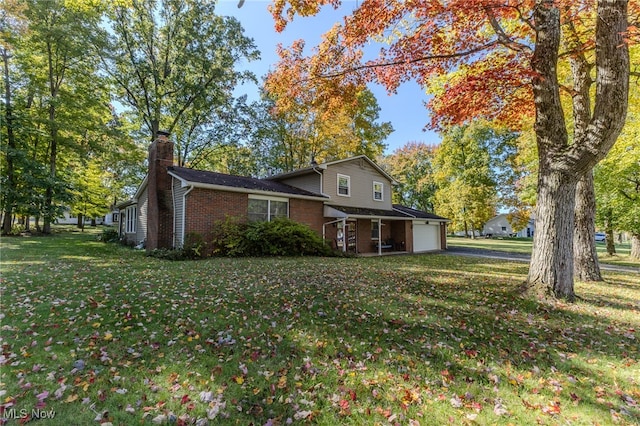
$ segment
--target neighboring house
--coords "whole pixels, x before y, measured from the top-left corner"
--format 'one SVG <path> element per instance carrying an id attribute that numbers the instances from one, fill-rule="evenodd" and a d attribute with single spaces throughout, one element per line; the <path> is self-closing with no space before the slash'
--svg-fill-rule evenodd
<path id="1" fill-rule="evenodd" d="M 535 230 L 534 218 L 529 220 L 527 226 L 519 230 L 514 230 L 509 222 L 507 218 L 507 214 L 501 214 L 494 217 L 488 221 L 483 228 L 483 234 L 486 236 L 507 236 L 532 238 Z"/>
<path id="2" fill-rule="evenodd" d="M 308 226 L 333 244 L 335 248 L 356 253 L 381 253 L 385 251 L 416 252 L 446 249 L 446 226 L 448 219 L 432 214 L 392 204 L 391 200 L 392 186 L 396 181 L 367 157 L 361 156 L 321 164 L 264 179 L 237 176 L 173 166 L 173 145 L 164 132 L 149 147 L 149 171 L 132 200 L 119 205 L 121 234 L 133 245 L 144 243 L 147 249 L 181 247 L 189 233 L 207 234 L 215 221 L 231 217 L 247 220 L 271 220 L 277 217 L 285 217 Z"/>
<path id="3" fill-rule="evenodd" d="M 109 226 L 118 226 L 119 224 L 119 209 L 112 207 L 111 211 L 105 215 L 104 219 L 103 224 Z"/>
<path id="4" fill-rule="evenodd" d="M 55 223 L 62 225 L 78 225 L 78 216 L 71 214 L 71 210 L 68 207 L 63 210 L 63 215 L 55 219 Z M 90 225 L 92 222 L 92 218 L 85 217 L 83 221 L 85 225 Z M 104 221 L 104 217 L 98 217 L 100 218 L 95 218 L 96 224 L 101 225 Z"/>

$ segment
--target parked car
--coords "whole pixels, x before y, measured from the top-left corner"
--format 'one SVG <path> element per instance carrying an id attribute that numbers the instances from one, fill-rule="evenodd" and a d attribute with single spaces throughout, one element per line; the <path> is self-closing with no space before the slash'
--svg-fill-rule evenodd
<path id="1" fill-rule="evenodd" d="M 606 235 L 605 233 L 597 232 L 595 234 L 595 241 L 598 242 L 604 242 L 606 239 Z"/>

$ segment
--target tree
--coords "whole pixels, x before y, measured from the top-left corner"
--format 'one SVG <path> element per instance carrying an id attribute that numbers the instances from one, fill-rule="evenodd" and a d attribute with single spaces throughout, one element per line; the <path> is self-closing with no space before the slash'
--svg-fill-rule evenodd
<path id="1" fill-rule="evenodd" d="M 612 147 L 625 122 L 629 77 L 628 43 L 638 35 L 634 27 L 628 27 L 628 1 L 599 0 L 596 5 L 581 2 L 546 0 L 512 2 L 486 1 L 455 1 L 445 4 L 429 1 L 403 2 L 364 2 L 346 19 L 341 31 L 342 45 L 355 50 L 374 37 L 387 37 L 391 46 L 383 50 L 378 58 L 358 66 L 338 67 L 324 77 L 356 73 L 364 79 L 380 81 L 391 91 L 406 79 L 413 78 L 425 86 L 435 78 L 456 69 L 459 74 L 429 105 L 433 113 L 433 126 L 443 126 L 466 122 L 481 116 L 511 124 L 522 118 L 522 111 L 535 111 L 535 130 L 538 153 L 537 222 L 529 273 L 524 290 L 533 295 L 574 300 L 573 240 L 575 196 L 578 183 Z M 579 20 L 585 25 L 584 39 L 595 52 L 595 100 L 590 110 L 581 110 L 586 104 L 582 102 L 576 112 L 587 120 L 576 120 L 575 135 L 570 144 L 561 98 L 557 71 L 559 61 L 577 52 L 560 53 L 563 26 Z M 339 1 L 290 2 L 285 0 L 275 0 L 272 11 L 279 29 L 296 14 L 307 15 L 316 13 L 321 5 L 330 3 L 337 7 Z M 638 1 L 630 1 L 629 6 L 633 14 L 640 12 Z M 573 83 L 579 90 L 580 80 Z M 580 79 L 592 76 L 581 74 Z"/>
<path id="2" fill-rule="evenodd" d="M 214 126 L 229 122 L 233 114 L 233 91 L 239 83 L 255 78 L 251 73 L 233 69 L 240 61 L 257 59 L 259 55 L 251 39 L 244 36 L 241 25 L 235 18 L 216 16 L 215 3 L 192 0 L 132 0 L 125 3 L 115 3 L 112 8 L 109 23 L 111 32 L 108 55 L 103 55 L 104 69 L 120 89 L 119 99 L 134 111 L 151 139 L 155 139 L 160 129 L 173 133 L 177 140 L 177 148 L 181 165 L 189 162 L 191 149 L 202 150 L 202 143 L 212 143 L 212 139 L 205 136 Z"/>
<path id="3" fill-rule="evenodd" d="M 374 159 L 384 151 L 383 141 L 393 130 L 390 123 L 377 123 L 380 109 L 374 95 L 365 85 L 352 82 L 348 78 L 333 82 L 328 90 L 324 83 L 312 77 L 323 69 L 328 69 L 331 64 L 311 61 L 303 57 L 304 41 L 298 40 L 288 49 L 279 47 L 278 52 L 281 58 L 274 70 L 267 75 L 264 85 L 265 96 L 273 103 L 269 110 L 274 120 L 280 122 L 281 138 L 277 140 L 275 149 L 280 152 L 281 158 L 278 165 L 283 172 L 307 166 L 312 158 L 320 162 L 362 154 Z M 335 39 L 335 34 L 330 31 L 325 37 L 327 49 L 339 56 L 339 47 L 328 42 Z"/>
<path id="4" fill-rule="evenodd" d="M 451 230 L 464 230 L 466 236 L 475 237 L 476 231 L 480 231 L 485 222 L 495 215 L 500 201 L 500 185 L 504 183 L 503 172 L 506 158 L 503 153 L 510 151 L 503 146 L 513 139 L 506 136 L 498 130 L 493 129 L 483 122 L 477 122 L 471 125 L 453 127 L 444 133 L 442 142 L 436 151 L 434 161 L 434 176 L 437 187 L 434 202 L 436 210 L 441 214 L 452 219 Z"/>
<path id="5" fill-rule="evenodd" d="M 110 192 L 107 183 L 109 175 L 99 162 L 92 158 L 87 164 L 77 170 L 73 175 L 71 192 L 73 197 L 70 205 L 72 214 L 76 215 L 78 219 L 78 227 L 84 229 L 84 220 L 87 218 L 93 219 L 103 216 L 109 212 Z"/>
<path id="6" fill-rule="evenodd" d="M 640 129 L 638 125 L 640 121 L 640 94 L 638 90 L 633 90 L 631 95 L 633 100 L 630 104 L 629 119 L 618 141 L 606 157 L 595 169 L 595 183 L 597 198 L 597 221 L 605 230 L 607 234 L 607 245 L 613 244 L 613 231 L 627 231 L 631 236 L 631 259 L 640 259 L 640 146 L 638 142 L 640 138 Z M 609 248 L 610 255 L 615 251 Z"/>
<path id="7" fill-rule="evenodd" d="M 17 94 L 20 98 L 20 108 L 13 109 L 16 119 L 12 128 L 15 138 L 14 152 L 21 160 L 20 178 L 43 185 L 44 199 L 30 197 L 28 209 L 37 208 L 37 214 L 44 218 L 43 232 L 48 233 L 53 220 L 66 200 L 68 185 L 60 167 L 75 155 L 81 155 L 89 150 L 98 149 L 96 136 L 109 116 L 107 87 L 97 71 L 95 58 L 90 41 L 100 21 L 102 14 L 99 4 L 56 0 L 45 2 L 26 0 L 20 3 L 23 8 L 20 12 L 25 25 L 22 37 L 13 39 L 15 68 L 21 77 Z M 29 167 L 28 163 L 46 164 L 49 175 L 45 178 L 32 172 L 40 172 L 42 167 Z M 39 194 L 40 187 L 31 188 L 31 194 Z M 29 142 L 36 142 L 37 145 L 28 146 Z"/>
<path id="8" fill-rule="evenodd" d="M 393 153 L 382 158 L 380 164 L 387 172 L 399 181 L 393 192 L 393 202 L 421 210 L 430 212 L 434 212 L 434 198 L 437 187 L 434 180 L 434 159 L 437 146 L 416 142 L 410 142 L 397 149 Z"/>

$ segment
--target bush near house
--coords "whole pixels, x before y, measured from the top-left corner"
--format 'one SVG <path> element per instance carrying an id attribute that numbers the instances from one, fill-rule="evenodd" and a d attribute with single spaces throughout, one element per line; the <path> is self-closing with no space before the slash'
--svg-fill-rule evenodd
<path id="1" fill-rule="evenodd" d="M 155 250 L 150 253 L 151 256 L 172 260 L 193 259 L 198 259 L 216 256 L 237 257 L 288 256 L 337 256 L 342 254 L 334 250 L 315 232 L 305 224 L 298 223 L 286 218 L 281 218 L 268 222 L 244 222 L 229 216 L 226 220 L 215 222 L 210 233 L 203 235 L 199 233 L 190 233 L 185 236 L 185 242 L 182 249 L 172 250 Z"/>

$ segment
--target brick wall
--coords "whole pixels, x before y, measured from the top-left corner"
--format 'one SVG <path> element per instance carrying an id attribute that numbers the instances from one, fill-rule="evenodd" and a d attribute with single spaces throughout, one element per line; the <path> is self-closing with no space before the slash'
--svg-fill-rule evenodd
<path id="1" fill-rule="evenodd" d="M 371 219 L 357 219 L 357 253 L 366 253 L 374 251 L 374 245 L 371 238 Z"/>
<path id="2" fill-rule="evenodd" d="M 185 236 L 189 233 L 194 232 L 204 235 L 210 231 L 214 222 L 220 220 L 225 220 L 227 216 L 234 217 L 246 220 L 248 213 L 248 194 L 242 193 L 195 188 L 186 196 L 185 231 Z"/>
<path id="3" fill-rule="evenodd" d="M 173 143 L 168 140 L 167 134 L 159 134 L 157 138 L 149 147 L 148 191 L 148 197 L 146 249 L 151 250 L 158 248 L 171 248 L 173 244 L 173 211 L 171 189 L 171 179 L 167 172 L 167 168 L 173 165 Z"/>
<path id="4" fill-rule="evenodd" d="M 289 199 L 289 215 L 291 220 L 308 225 L 312 229 L 317 232 L 320 237 L 322 237 L 322 226 L 325 221 L 323 214 L 323 202 L 319 201 L 296 199 Z"/>

